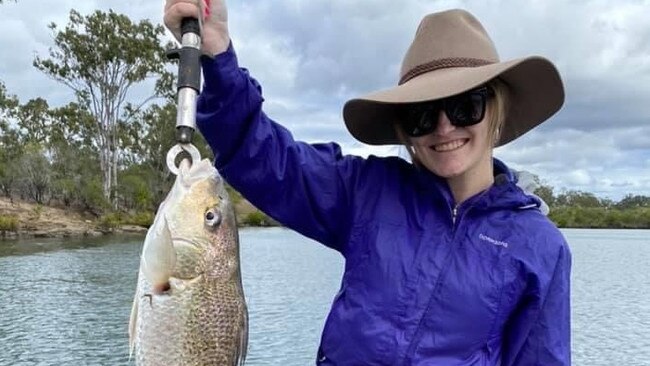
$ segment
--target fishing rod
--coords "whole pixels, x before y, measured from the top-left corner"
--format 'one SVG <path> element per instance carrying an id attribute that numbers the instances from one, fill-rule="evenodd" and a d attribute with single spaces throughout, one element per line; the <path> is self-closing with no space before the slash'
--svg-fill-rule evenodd
<path id="1" fill-rule="evenodd" d="M 175 158 L 184 152 L 190 155 L 192 163 L 198 163 L 201 159 L 200 152 L 192 143 L 196 127 L 196 104 L 200 90 L 201 76 L 200 58 L 201 54 L 201 26 L 199 20 L 195 18 L 183 18 L 181 25 L 181 47 L 169 51 L 166 56 L 170 59 L 178 59 L 177 106 L 176 135 L 176 144 L 167 152 L 167 166 L 172 173 L 177 175 L 179 170 Z"/>

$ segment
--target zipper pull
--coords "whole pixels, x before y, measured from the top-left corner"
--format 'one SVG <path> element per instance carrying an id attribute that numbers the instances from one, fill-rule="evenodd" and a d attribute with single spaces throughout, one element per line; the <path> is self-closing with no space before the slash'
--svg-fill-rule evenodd
<path id="1" fill-rule="evenodd" d="M 458 205 L 455 205 L 452 210 L 452 224 L 455 224 L 457 216 L 458 210 Z"/>

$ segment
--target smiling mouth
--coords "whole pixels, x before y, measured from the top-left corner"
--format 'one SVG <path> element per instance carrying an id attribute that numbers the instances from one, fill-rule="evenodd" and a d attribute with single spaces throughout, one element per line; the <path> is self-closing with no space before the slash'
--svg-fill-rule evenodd
<path id="1" fill-rule="evenodd" d="M 464 146 L 469 142 L 469 139 L 458 139 L 448 142 L 439 144 L 431 145 L 430 148 L 437 152 L 448 152 L 453 151 L 459 149 Z"/>

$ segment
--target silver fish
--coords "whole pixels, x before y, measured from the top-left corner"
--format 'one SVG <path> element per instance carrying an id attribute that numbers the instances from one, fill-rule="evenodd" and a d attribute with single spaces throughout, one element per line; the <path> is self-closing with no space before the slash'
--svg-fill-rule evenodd
<path id="1" fill-rule="evenodd" d="M 129 324 L 130 354 L 135 354 L 135 364 L 146 366 L 163 365 L 167 366 L 186 365 L 241 365 L 245 361 L 248 338 L 248 315 L 243 291 L 239 258 L 239 241 L 233 205 L 228 196 L 222 179 L 209 161 L 204 160 L 191 165 L 184 159 L 173 187 L 159 208 L 153 223 L 146 235 L 141 257 L 137 287 Z"/>

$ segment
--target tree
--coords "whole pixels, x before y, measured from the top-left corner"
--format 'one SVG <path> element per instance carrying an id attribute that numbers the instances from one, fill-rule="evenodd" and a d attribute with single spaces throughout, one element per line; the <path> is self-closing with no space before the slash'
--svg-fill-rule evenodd
<path id="1" fill-rule="evenodd" d="M 640 195 L 636 195 L 628 194 L 620 201 L 615 205 L 618 208 L 623 209 L 627 209 L 643 207 L 650 207 L 650 197 Z"/>
<path id="2" fill-rule="evenodd" d="M 5 85 L 0 80 L 0 122 L 8 122 L 12 115 L 18 105 L 18 101 L 16 96 L 8 94 Z"/>
<path id="3" fill-rule="evenodd" d="M 539 197 L 550 207 L 554 206 L 555 204 L 555 198 L 553 192 L 553 187 L 549 185 L 539 185 L 534 191 L 535 194 Z"/>
<path id="4" fill-rule="evenodd" d="M 41 146 L 37 144 L 30 144 L 26 146 L 24 153 L 18 161 L 18 170 L 21 182 L 20 187 L 22 196 L 30 199 L 42 205 L 49 197 L 49 192 L 51 177 L 51 166 Z"/>
<path id="5" fill-rule="evenodd" d="M 555 201 L 558 206 L 597 207 L 604 207 L 604 205 L 598 197 L 591 193 L 573 190 L 569 190 L 560 194 Z"/>
<path id="6" fill-rule="evenodd" d="M 13 191 L 18 178 L 17 169 L 18 159 L 21 155 L 22 148 L 20 142 L 18 131 L 11 127 L 10 121 L 15 114 L 18 106 L 18 101 L 16 97 L 8 94 L 3 83 L 0 81 L 0 192 L 11 199 Z"/>
<path id="7" fill-rule="evenodd" d="M 21 105 L 17 108 L 15 117 L 17 122 L 18 130 L 21 136 L 21 140 L 25 143 L 32 144 L 48 144 L 51 133 L 51 124 L 50 110 L 47 101 L 41 98 L 29 100 L 26 104 Z"/>
<path id="8" fill-rule="evenodd" d="M 169 77 L 165 69 L 164 49 L 161 45 L 161 38 L 164 33 L 162 26 L 155 26 L 145 19 L 135 24 L 127 16 L 118 14 L 111 10 L 107 13 L 99 11 L 85 17 L 72 9 L 69 18 L 69 24 L 63 29 L 59 29 L 53 22 L 50 27 L 54 33 L 54 47 L 49 50 L 49 58 L 35 57 L 34 66 L 56 80 L 73 90 L 79 106 L 89 111 L 93 119 L 92 143 L 99 152 L 99 162 L 102 175 L 102 191 L 106 199 L 116 204 L 112 193 L 117 187 L 117 175 L 120 152 L 119 137 L 121 124 L 129 124 L 129 115 L 120 123 L 119 119 L 122 114 L 130 92 L 134 86 L 148 78 L 155 77 L 160 81 L 168 81 Z M 160 86 L 138 104 L 142 106 L 158 95 L 158 90 L 162 90 L 161 83 L 156 83 Z"/>
<path id="9" fill-rule="evenodd" d="M 93 115 L 87 110 L 83 108 L 80 104 L 74 102 L 50 111 L 52 119 L 52 126 L 50 134 L 50 143 L 55 147 L 58 145 L 66 145 L 73 146 L 79 150 L 87 150 L 83 153 L 90 153 L 99 160 L 98 150 L 95 149 L 94 141 L 95 133 L 95 121 Z"/>
<path id="10" fill-rule="evenodd" d="M 92 115 L 77 103 L 71 103 L 62 107 L 51 110 L 49 114 L 51 119 L 49 142 L 49 155 L 51 163 L 51 192 L 52 198 L 66 206 L 80 206 L 97 214 L 110 205 L 103 195 L 98 151 L 93 147 L 94 120 Z"/>

